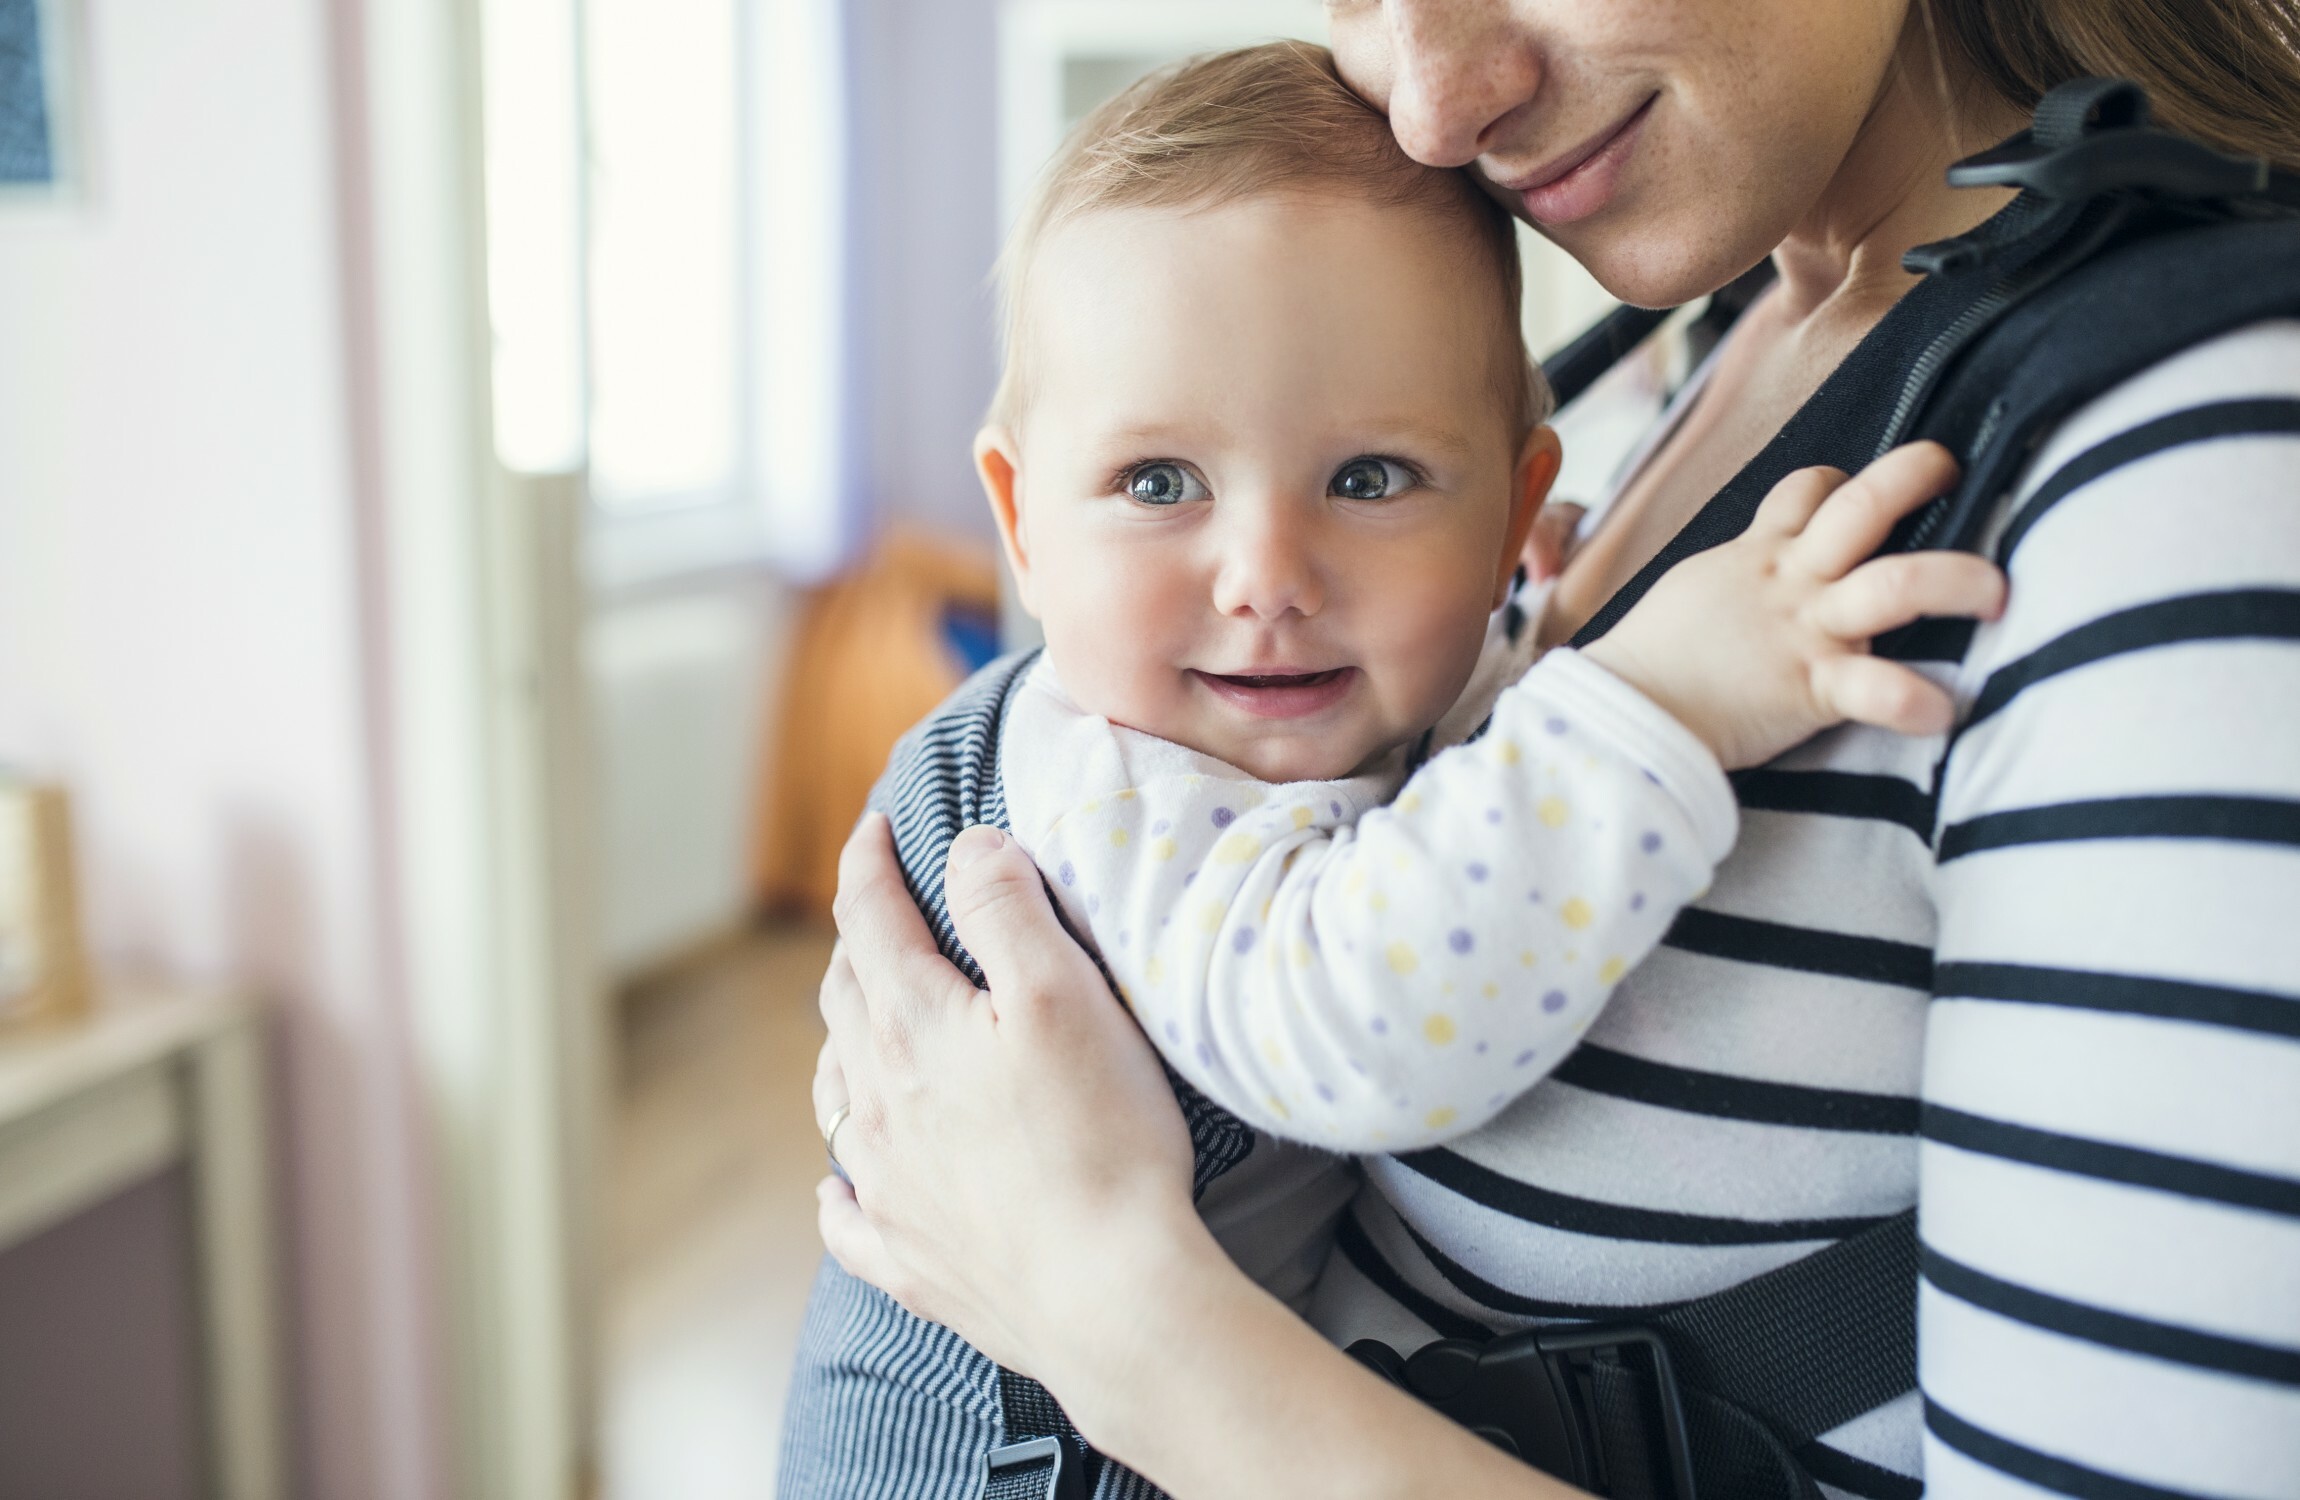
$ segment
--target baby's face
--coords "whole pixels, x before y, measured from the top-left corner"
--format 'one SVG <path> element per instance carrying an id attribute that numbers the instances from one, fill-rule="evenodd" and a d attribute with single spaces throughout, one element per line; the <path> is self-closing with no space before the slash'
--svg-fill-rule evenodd
<path id="1" fill-rule="evenodd" d="M 1557 457 L 1547 429 L 1520 445 L 1495 383 L 1493 319 L 1504 315 L 1473 256 L 1427 215 L 1332 197 L 1267 196 L 1203 210 L 1096 210 L 1055 230 L 1041 246 L 1026 289 L 1027 391 L 1019 431 L 986 430 L 976 449 L 1027 608 L 1039 619 L 1061 682 L 1089 712 L 1215 756 L 1267 781 L 1348 776 L 1434 724 L 1465 686 Z"/>

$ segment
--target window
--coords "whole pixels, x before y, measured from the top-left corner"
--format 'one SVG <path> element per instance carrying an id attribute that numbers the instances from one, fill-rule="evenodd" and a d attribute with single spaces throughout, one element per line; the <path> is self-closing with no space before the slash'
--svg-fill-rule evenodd
<path id="1" fill-rule="evenodd" d="M 588 302 L 590 337 L 589 481 L 595 505 L 612 516 L 728 502 L 740 486 L 742 288 L 740 270 L 739 77 L 732 0 L 588 0 L 584 7 L 588 162 Z"/>
<path id="2" fill-rule="evenodd" d="M 595 572 L 607 583 L 761 558 L 806 576 L 839 561 L 852 529 L 844 417 L 845 53 L 838 0 L 585 0 L 585 83 L 588 212 L 589 438 Z"/>
<path id="3" fill-rule="evenodd" d="M 851 531 L 844 403 L 845 57 L 839 0 L 582 0 L 533 0 L 489 0 L 486 10 L 490 310 L 493 322 L 497 453 L 514 473 L 586 472 L 591 500 L 588 552 L 595 581 L 610 587 L 731 563 L 770 561 L 803 575 L 837 563 Z"/>

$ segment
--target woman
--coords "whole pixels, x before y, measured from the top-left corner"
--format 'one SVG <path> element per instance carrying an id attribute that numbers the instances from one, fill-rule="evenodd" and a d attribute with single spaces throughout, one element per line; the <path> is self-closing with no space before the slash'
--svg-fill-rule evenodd
<path id="1" fill-rule="evenodd" d="M 1834 1489 L 1875 1493 L 2113 1495 L 2300 1493 L 2300 953 L 2286 928 L 2299 903 L 2300 443 L 2286 427 L 2163 450 L 2074 487 L 2008 558 L 2010 609 L 1937 664 L 1973 708 L 1950 742 L 1904 746 L 1840 731 L 1741 781 L 1746 831 L 1702 908 L 1622 988 L 1582 1054 L 1516 1107 L 1543 1111 L 1550 1148 L 1508 1161 L 1460 1151 L 1376 1162 L 1319 1294 L 1318 1327 L 1409 1347 L 1438 1333 L 1681 1302 L 1786 1264 L 1916 1202 L 1926 1238 L 1916 1393 L 1842 1424 L 1800 1455 Z M 1947 164 L 2013 132 L 2044 88 L 2086 73 L 2137 77 L 2172 128 L 2289 165 L 2300 162 L 2300 20 L 2288 0 L 1652 0 L 1340 0 L 1333 35 L 1342 70 L 1421 160 L 1468 165 L 1625 300 L 1674 305 L 1720 288 L 1770 253 L 1779 281 L 1736 325 L 1672 427 L 1565 570 L 1542 632 L 1560 643 L 1604 627 L 1661 566 L 1728 533 L 1740 502 L 1793 466 L 1858 463 L 1935 317 L 1902 253 L 1980 225 L 2005 199 L 1943 188 Z M 822 993 L 832 1041 L 816 1099 L 854 1184 L 824 1183 L 822 1229 L 840 1263 L 1049 1388 L 1094 1445 L 1179 1496 L 1568 1494 L 1377 1380 L 1249 1284 L 1220 1256 L 1191 1208 L 1188 1142 L 1157 1064 L 1049 912 L 1028 861 L 991 833 L 969 833 L 951 852 L 951 915 L 991 984 L 983 995 L 935 954 L 874 820 L 849 844 L 838 913 L 845 944 Z M 2300 403 L 2300 323 L 2264 323 L 2185 352 L 2080 411 L 2042 446 L 2015 499 L 2103 442 L 2207 402 Z M 2242 592 L 2283 624 L 2200 628 L 2209 603 Z"/>

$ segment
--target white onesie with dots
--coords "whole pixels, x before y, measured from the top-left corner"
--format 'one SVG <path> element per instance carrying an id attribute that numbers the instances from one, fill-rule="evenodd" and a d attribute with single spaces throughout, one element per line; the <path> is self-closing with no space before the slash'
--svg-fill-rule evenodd
<path id="1" fill-rule="evenodd" d="M 1737 834 L 1737 804 L 1717 761 L 1681 724 L 1578 652 L 1558 649 L 1499 692 L 1487 734 L 1436 753 L 1400 786 L 1398 769 L 1344 781 L 1267 784 L 1212 758 L 1084 712 L 1041 658 L 1017 692 L 1000 742 L 1011 828 L 1048 878 L 1075 931 L 1090 939 L 1150 1038 L 1174 1068 L 1214 1101 L 1269 1134 L 1343 1152 L 1401 1152 L 1460 1136 L 1485 1123 L 1569 1054 L 1621 976 L 1657 943 L 1681 907 L 1701 893 Z M 1473 692 L 1440 730 L 1476 724 L 1492 687 Z"/>

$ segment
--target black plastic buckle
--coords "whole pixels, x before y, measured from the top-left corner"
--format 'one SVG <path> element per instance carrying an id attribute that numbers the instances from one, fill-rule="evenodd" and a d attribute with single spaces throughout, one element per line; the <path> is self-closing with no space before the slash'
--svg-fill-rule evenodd
<path id="1" fill-rule="evenodd" d="M 993 1450 L 987 1455 L 983 1496 L 1001 1500 L 1084 1500 L 1080 1482 L 1085 1472 L 1063 1440 L 1053 1437 L 1044 1437 L 1011 1444 Z M 1046 1465 L 1043 1485 L 1038 1484 L 1026 1471 L 1039 1464 Z M 1030 1481 L 1026 1489 L 1019 1481 Z"/>
<path id="2" fill-rule="evenodd" d="M 1658 1449 L 1668 1500 L 1697 1500 L 1683 1397 L 1665 1341 L 1656 1330 L 1637 1324 L 1598 1324 L 1534 1329 L 1481 1344 L 1455 1339 L 1429 1344 L 1405 1360 L 1375 1340 L 1359 1341 L 1349 1352 L 1480 1436 L 1532 1466 L 1597 1495 L 1613 1495 L 1628 1463 L 1650 1470 L 1656 1455 L 1609 1452 L 1600 1426 L 1595 1383 L 1600 1366 L 1621 1367 L 1647 1391 L 1636 1426 Z"/>

